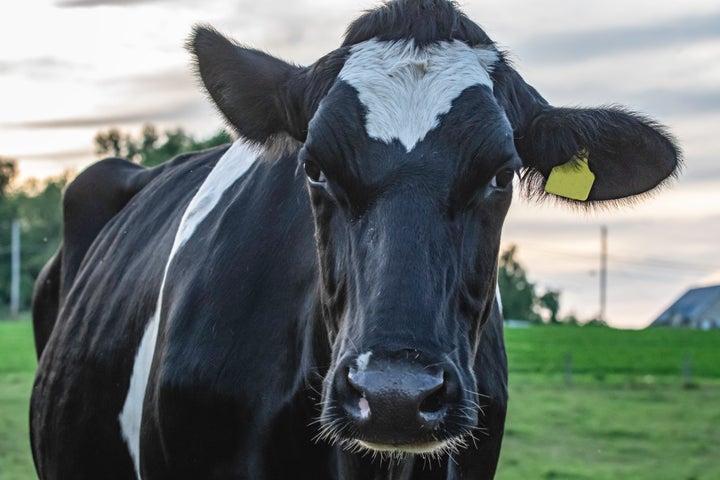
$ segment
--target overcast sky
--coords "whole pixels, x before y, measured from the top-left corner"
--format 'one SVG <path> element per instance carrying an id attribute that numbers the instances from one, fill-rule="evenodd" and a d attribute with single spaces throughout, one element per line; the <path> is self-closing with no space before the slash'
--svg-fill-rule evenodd
<path id="1" fill-rule="evenodd" d="M 601 224 L 609 226 L 609 266 L 608 321 L 616 326 L 644 327 L 689 286 L 720 281 L 720 164 L 717 160 L 720 131 L 720 4 L 715 0 L 597 0 L 505 1 L 469 0 L 460 3 L 467 14 L 482 26 L 501 47 L 509 50 L 519 72 L 555 106 L 621 103 L 665 123 L 681 143 L 687 164 L 678 182 L 654 198 L 624 210 L 586 214 L 551 204 L 535 205 L 516 198 L 505 226 L 504 245 L 518 244 L 522 261 L 540 287 L 561 289 L 563 308 L 585 318 L 598 312 L 598 270 Z M 183 44 L 195 22 L 210 23 L 239 41 L 303 65 L 339 46 L 346 25 L 362 11 L 378 4 L 369 0 L 235 0 L 28 0 L 0 5 L 0 155 L 19 159 L 22 178 L 50 176 L 66 169 L 79 169 L 93 160 L 92 139 L 96 131 L 114 126 L 136 133 L 148 121 L 165 128 L 180 126 L 201 137 L 223 126 L 192 77 Z"/>

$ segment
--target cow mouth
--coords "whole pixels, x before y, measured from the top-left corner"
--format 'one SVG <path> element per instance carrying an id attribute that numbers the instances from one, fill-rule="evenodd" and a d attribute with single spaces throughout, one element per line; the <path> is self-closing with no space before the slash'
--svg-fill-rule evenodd
<path id="1" fill-rule="evenodd" d="M 374 457 L 379 454 L 380 456 L 400 459 L 408 455 L 417 455 L 423 457 L 434 458 L 438 459 L 446 454 L 455 454 L 468 446 L 466 436 L 460 436 L 441 440 L 433 440 L 426 442 L 403 444 L 386 444 L 357 439 L 342 442 L 344 448 L 355 453 L 367 453 Z"/>
<path id="2" fill-rule="evenodd" d="M 337 418 L 327 423 L 328 418 L 317 420 L 321 427 L 314 440 L 318 442 L 322 441 L 339 446 L 346 451 L 362 455 L 368 455 L 374 457 L 401 460 L 409 455 L 416 455 L 424 458 L 437 459 L 449 454 L 457 454 L 480 439 L 476 436 L 476 431 L 481 433 L 485 430 L 477 427 L 463 428 L 455 433 L 448 432 L 446 428 L 441 428 L 431 434 L 427 432 L 415 438 L 408 436 L 383 439 L 366 435 L 356 430 L 358 425 L 348 424 Z M 342 432 L 346 430 L 355 431 L 349 435 Z"/>
<path id="3" fill-rule="evenodd" d="M 445 450 L 449 442 L 447 441 L 435 441 L 426 443 L 422 443 L 402 445 L 389 445 L 381 444 L 359 440 L 357 440 L 357 444 L 369 450 L 381 452 L 393 452 L 417 454 L 430 454 L 439 450 Z"/>

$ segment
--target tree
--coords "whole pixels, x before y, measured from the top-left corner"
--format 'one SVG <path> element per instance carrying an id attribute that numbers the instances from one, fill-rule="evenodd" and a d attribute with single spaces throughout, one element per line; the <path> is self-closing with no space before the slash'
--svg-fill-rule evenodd
<path id="1" fill-rule="evenodd" d="M 101 155 L 111 155 L 126 158 L 147 167 L 158 165 L 180 154 L 209 148 L 229 143 L 233 138 L 223 129 L 205 140 L 197 140 L 192 136 L 186 133 L 181 127 L 158 134 L 156 127 L 151 124 L 146 124 L 143 128 L 139 138 L 135 138 L 114 128 L 98 133 L 94 139 L 96 154 Z"/>
<path id="2" fill-rule="evenodd" d="M 14 179 L 17 173 L 17 162 L 13 159 L 4 157 L 0 157 L 0 199 L 5 199 L 7 196 L 7 189 Z"/>
<path id="3" fill-rule="evenodd" d="M 499 264 L 498 280 L 501 296 L 504 317 L 510 319 L 519 319 L 537 323 L 543 322 L 553 324 L 559 323 L 566 320 L 578 321 L 574 316 L 563 319 L 559 318 L 561 292 L 559 290 L 547 289 L 540 295 L 537 291 L 536 285 L 528 280 L 526 270 L 517 259 L 517 249 L 516 245 L 511 245 L 508 249 L 501 253 Z"/>
<path id="4" fill-rule="evenodd" d="M 17 174 L 17 164 L 15 160 L 7 157 L 0 157 L 0 232 L 5 232 L 5 229 L 9 229 L 9 225 L 16 217 L 16 210 L 10 194 L 10 187 Z M 4 233 L 0 240 L 0 250 L 6 242 Z"/>
<path id="5" fill-rule="evenodd" d="M 104 132 L 99 132 L 94 136 L 95 150 L 97 155 L 111 155 L 117 157 L 127 156 L 129 152 L 127 148 L 128 137 L 123 135 L 117 128 L 112 128 Z"/>
<path id="6" fill-rule="evenodd" d="M 20 283 L 20 306 L 24 311 L 30 307 L 32 291 L 35 279 L 46 262 L 55 251 L 60 243 L 62 232 L 61 201 L 62 192 L 69 179 L 69 173 L 41 181 L 29 180 L 18 186 L 1 201 L 3 208 L 0 208 L 0 305 L 8 305 L 10 300 L 10 250 L 5 246 L 9 244 L 11 222 L 16 219 L 20 220 L 22 241 Z"/>
<path id="7" fill-rule="evenodd" d="M 546 322 L 553 324 L 559 323 L 558 315 L 560 307 L 560 291 L 556 290 L 547 290 L 543 295 L 539 297 L 538 302 L 540 306 L 546 312 Z"/>
<path id="8" fill-rule="evenodd" d="M 536 312 L 537 296 L 535 290 L 535 285 L 528 280 L 525 268 L 516 260 L 517 247 L 513 244 L 501 254 L 498 275 L 498 281 L 501 297 L 504 317 L 508 319 L 520 319 L 539 323 L 543 318 Z"/>

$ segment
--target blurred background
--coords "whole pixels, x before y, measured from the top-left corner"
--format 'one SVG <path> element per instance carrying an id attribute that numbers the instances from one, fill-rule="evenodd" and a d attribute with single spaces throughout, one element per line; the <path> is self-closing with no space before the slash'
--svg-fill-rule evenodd
<path id="1" fill-rule="evenodd" d="M 623 104 L 666 125 L 684 149 L 685 167 L 677 182 L 654 197 L 618 210 L 577 211 L 549 201 L 539 205 L 516 197 L 504 228 L 500 279 L 506 317 L 512 320 L 507 336 L 514 397 L 500 478 L 720 478 L 720 467 L 709 452 L 720 444 L 719 352 L 720 279 L 720 164 L 716 161 L 720 123 L 720 6 L 716 0 L 665 0 L 587 1 L 465 0 L 460 5 L 510 56 L 520 74 L 555 106 Z M 20 318 L 0 325 L 0 384 L 0 412 L 16 412 L 0 422 L 0 478 L 27 478 L 26 405 L 34 367 L 27 313 L 33 280 L 61 237 L 60 200 L 63 187 L 84 167 L 103 156 L 121 155 L 150 166 L 181 152 L 224 143 L 231 139 L 193 76 L 189 56 L 183 45 L 194 23 L 208 23 L 241 42 L 299 64 L 308 64 L 339 45 L 347 23 L 378 3 L 370 0 L 280 0 L 263 2 L 244 0 L 31 0 L 0 5 L 0 319 Z M 669 452 L 684 440 L 685 466 L 673 471 Z M 686 328 L 623 332 L 612 329 L 642 329 L 653 323 Z M 684 419 L 690 411 L 704 414 Z M 653 475 L 650 464 L 661 465 Z"/>

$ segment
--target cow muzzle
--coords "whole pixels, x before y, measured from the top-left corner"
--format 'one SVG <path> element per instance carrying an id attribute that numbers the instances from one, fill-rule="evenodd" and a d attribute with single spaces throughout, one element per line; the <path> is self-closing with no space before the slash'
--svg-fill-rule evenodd
<path id="1" fill-rule="evenodd" d="M 367 353 L 342 360 L 335 370 L 323 413 L 323 423 L 328 431 L 336 431 L 340 441 L 357 448 L 383 452 L 429 454 L 446 449 L 448 445 L 455 444 L 469 431 L 477 425 L 477 412 L 467 407 L 473 402 L 466 397 L 458 371 L 451 363 L 439 361 L 433 362 L 423 361 L 421 355 L 411 351 L 392 354 Z"/>

